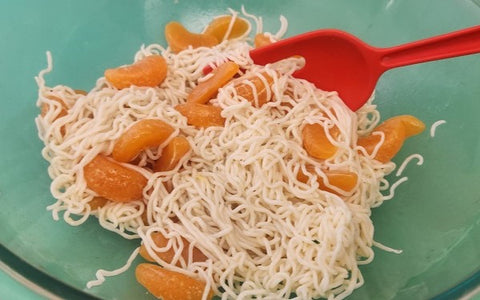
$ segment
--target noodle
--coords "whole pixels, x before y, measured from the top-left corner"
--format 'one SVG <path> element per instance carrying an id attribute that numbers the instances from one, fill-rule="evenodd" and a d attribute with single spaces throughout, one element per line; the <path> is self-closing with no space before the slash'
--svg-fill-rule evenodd
<path id="1" fill-rule="evenodd" d="M 403 253 L 403 250 L 394 249 L 386 246 L 378 242 L 374 241 L 373 243 L 373 247 L 374 246 L 385 251 L 397 254 L 399 254 Z"/>
<path id="2" fill-rule="evenodd" d="M 399 185 L 408 180 L 408 177 L 403 177 L 401 178 L 391 185 L 389 195 L 384 196 L 382 197 L 384 201 L 387 200 L 389 200 L 393 198 L 395 194 L 395 190 Z"/>
<path id="3" fill-rule="evenodd" d="M 118 275 L 126 271 L 131 265 L 133 261 L 137 256 L 138 255 L 139 247 L 137 247 L 132 253 L 127 261 L 125 265 L 115 270 L 110 271 L 102 270 L 98 270 L 96 273 L 96 279 L 91 281 L 87 282 L 86 286 L 89 288 L 100 285 L 105 281 L 105 277 L 110 277 Z"/>
<path id="4" fill-rule="evenodd" d="M 417 165 L 420 166 L 423 164 L 424 160 L 423 156 L 419 154 L 412 154 L 405 159 L 401 165 L 397 170 L 396 174 L 394 174 L 398 177 L 401 176 L 401 175 L 408 164 L 412 159 L 416 158 L 418 161 L 417 160 Z"/>
<path id="5" fill-rule="evenodd" d="M 276 34 L 274 34 L 274 38 L 277 40 L 279 40 L 286 32 L 288 26 L 288 22 L 286 18 L 282 15 L 280 17 L 280 21 L 281 25 L 280 28 Z"/>
<path id="6" fill-rule="evenodd" d="M 434 137 L 436 132 L 436 128 L 441 125 L 446 123 L 446 121 L 444 120 L 439 120 L 435 122 L 434 122 L 431 127 L 430 130 L 430 136 L 433 138 Z"/>
<path id="7" fill-rule="evenodd" d="M 371 101 L 355 113 L 348 109 L 336 93 L 318 90 L 309 82 L 295 78 L 291 75 L 302 63 L 301 59 L 289 59 L 263 67 L 254 65 L 249 56 L 250 47 L 244 37 L 224 42 L 213 48 L 188 49 L 176 54 L 156 44 L 141 47 L 135 56 L 135 61 L 153 53 L 165 56 L 169 70 L 165 82 L 155 88 L 135 87 L 117 90 L 102 77 L 85 97 L 64 86 L 47 87 L 43 76 L 52 70 L 51 55 L 47 53 L 48 67 L 36 77 L 39 88 L 38 106 L 49 105 L 49 113 L 36 119 L 39 135 L 45 144 L 42 154 L 49 163 L 48 171 L 52 180 L 51 191 L 57 202 L 48 207 L 56 220 L 63 211 L 64 220 L 74 226 L 80 225 L 91 215 L 96 215 L 101 226 L 128 239 L 141 238 L 149 254 L 163 267 L 203 280 L 207 283 L 204 298 L 211 287 L 223 299 L 235 298 L 280 299 L 296 293 L 296 299 L 327 298 L 343 299 L 364 283 L 358 265 L 368 263 L 373 259 L 372 245 L 393 251 L 373 241 L 373 226 L 370 216 L 372 208 L 393 197 L 395 188 L 408 178 L 403 177 L 391 186 L 389 195 L 383 196 L 379 190 L 388 188 L 385 176 L 396 167 L 392 162 L 384 164 L 372 159 L 385 139 L 380 131 L 381 140 L 371 155 L 356 144 L 358 135 L 370 132 L 379 121 L 379 113 Z M 180 133 L 186 137 L 192 149 L 174 170 L 154 173 L 147 168 L 157 159 L 168 140 L 159 147 L 142 152 L 134 165 L 123 164 L 140 172 L 149 181 L 143 192 L 144 200 L 127 203 L 110 202 L 93 212 L 89 204 L 96 194 L 86 188 L 83 167 L 98 154 L 111 155 L 115 142 L 125 130 L 137 121 L 148 118 L 162 120 L 176 129 L 171 138 Z M 273 100 L 258 108 L 239 96 L 231 83 L 220 89 L 213 104 L 221 107 L 226 126 L 197 129 L 187 125 L 186 119 L 173 107 L 184 102 L 188 94 L 199 81 L 204 80 L 201 70 L 206 66 L 215 66 L 228 60 L 234 61 L 247 73 L 257 75 L 266 85 L 267 79 L 260 72 L 265 72 L 274 79 L 271 91 Z M 334 156 L 322 162 L 310 157 L 302 147 L 302 128 L 309 123 L 318 123 L 322 125 L 328 138 L 338 149 Z M 318 189 L 317 176 L 326 178 L 325 169 L 346 170 L 356 173 L 359 179 L 356 189 L 349 194 L 329 184 L 341 196 Z M 112 272 L 99 271 L 87 287 L 101 284 L 105 276 L 112 276 L 128 268 L 137 253 L 137 248 L 124 267 Z M 64 99 L 69 109 L 66 116 L 55 119 L 60 108 L 57 102 L 49 100 L 49 94 Z M 165 247 L 159 248 L 149 235 L 158 231 L 170 240 Z M 171 262 L 164 261 L 154 252 L 164 252 L 174 248 L 176 254 Z M 193 247 L 202 251 L 209 259 L 203 262 L 193 262 Z M 285 33 L 288 21 L 282 16 L 280 29 L 274 36 L 277 40 Z M 296 179 L 299 169 L 310 178 L 307 184 Z M 181 239 L 189 241 L 188 260 L 180 255 L 185 245 Z M 242 7 L 243 14 L 255 20 L 258 33 L 262 20 L 246 13 Z M 335 140 L 328 131 L 334 125 L 340 130 Z M 171 181 L 174 190 L 168 192 L 163 183 Z M 251 85 L 258 107 L 258 95 L 254 84 L 244 82 Z M 315 174 L 307 171 L 308 164 L 315 166 Z M 80 216 L 74 221 L 70 215 Z M 63 126 L 66 134 L 60 134 Z"/>
<path id="8" fill-rule="evenodd" d="M 263 31 L 263 24 L 262 17 L 258 17 L 252 14 L 247 13 L 244 6 L 242 4 L 241 9 L 241 11 L 244 16 L 250 18 L 255 22 L 256 32 L 255 32 L 256 34 L 264 32 Z"/>

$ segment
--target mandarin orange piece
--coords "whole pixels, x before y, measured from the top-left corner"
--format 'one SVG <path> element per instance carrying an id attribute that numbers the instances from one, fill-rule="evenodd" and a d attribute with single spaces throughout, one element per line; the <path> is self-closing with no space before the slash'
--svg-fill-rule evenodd
<path id="1" fill-rule="evenodd" d="M 128 162 L 135 158 L 139 153 L 145 149 L 153 147 L 157 147 L 163 143 L 174 131 L 174 128 L 162 121 L 157 119 L 144 119 L 137 122 L 125 131 L 116 142 L 113 149 L 112 156 L 116 161 L 123 162 Z"/>
<path id="2" fill-rule="evenodd" d="M 140 263 L 135 270 L 135 275 L 138 282 L 144 286 L 153 296 L 167 300 L 201 300 L 204 292 L 206 284 L 199 280 L 177 272 L 167 270 L 157 265 L 146 263 Z M 213 296 L 213 291 L 210 290 L 207 299 L 211 299 Z"/>
<path id="3" fill-rule="evenodd" d="M 402 124 L 396 121 L 394 126 L 393 123 L 388 123 L 375 128 L 373 132 L 383 132 L 385 135 L 385 139 L 383 143 L 378 150 L 374 158 L 379 161 L 383 163 L 387 163 L 398 153 L 402 146 L 404 142 L 405 138 L 405 130 Z M 370 155 L 371 155 L 379 142 L 381 141 L 381 137 L 378 135 L 371 134 L 364 137 L 359 137 L 357 141 L 357 145 L 362 146 L 366 151 Z"/>
<path id="4" fill-rule="evenodd" d="M 404 142 L 409 137 L 421 133 L 425 128 L 424 123 L 415 117 L 408 115 L 401 115 L 388 119 L 374 129 L 368 136 L 360 137 L 358 138 L 357 145 L 361 146 L 365 149 L 367 153 L 371 155 L 375 149 L 377 145 L 381 140 L 380 135 L 372 134 L 375 132 L 383 132 L 385 137 L 384 141 L 378 150 L 374 158 L 383 163 L 389 162 L 400 150 Z"/>
<path id="5" fill-rule="evenodd" d="M 213 70 L 213 74 L 209 79 L 198 84 L 191 92 L 187 97 L 187 103 L 206 103 L 218 93 L 218 89 L 222 87 L 229 82 L 238 71 L 239 67 L 235 62 L 229 61 L 219 66 Z"/>
<path id="6" fill-rule="evenodd" d="M 175 106 L 177 107 L 174 108 L 187 118 L 187 123 L 194 126 L 199 127 L 224 126 L 225 120 L 221 115 L 222 109 L 219 107 L 204 104 L 196 103 L 188 103 Z"/>
<path id="7" fill-rule="evenodd" d="M 60 98 L 52 95 L 50 95 L 46 97 L 57 102 L 61 105 L 61 109 L 59 113 L 54 117 L 53 121 L 65 116 L 68 114 L 67 106 L 64 101 Z M 46 103 L 42 103 L 41 108 L 41 116 L 44 117 L 48 113 L 49 109 L 50 109 L 48 104 Z M 65 126 L 61 126 L 60 131 L 61 135 L 64 136 L 66 132 Z"/>
<path id="8" fill-rule="evenodd" d="M 297 174 L 297 180 L 303 183 L 307 183 L 309 178 L 304 172 L 300 169 Z M 307 165 L 307 170 L 309 170 L 310 171 L 308 166 Z"/>
<path id="9" fill-rule="evenodd" d="M 165 237 L 159 232 L 155 232 L 151 234 L 151 237 L 156 246 L 161 247 L 166 247 L 169 241 L 169 239 Z M 171 263 L 175 255 L 175 250 L 171 248 L 167 251 L 163 252 L 155 252 L 158 257 L 167 263 Z M 207 257 L 198 248 L 194 247 L 192 250 L 192 258 L 193 262 L 202 262 L 207 260 Z M 189 256 L 189 247 L 190 243 L 186 239 L 182 238 L 182 240 L 184 247 L 182 251 L 181 255 L 186 262 L 188 262 Z M 154 260 L 147 251 L 145 246 L 143 243 L 140 248 L 139 254 L 147 261 L 154 262 Z M 177 266 L 180 266 L 180 263 L 177 263 Z"/>
<path id="10" fill-rule="evenodd" d="M 333 156 L 337 152 L 337 147 L 332 144 L 325 133 L 324 128 L 321 124 L 306 124 L 302 131 L 302 135 L 303 143 L 304 148 L 310 156 L 319 159 L 327 159 Z M 339 131 L 337 127 L 333 127 L 329 129 L 330 135 L 334 138 L 338 137 Z"/>
<path id="11" fill-rule="evenodd" d="M 169 180 L 164 182 L 163 183 L 163 184 L 165 188 L 168 193 L 172 192 L 174 188 L 174 186 L 171 180 Z"/>
<path id="12" fill-rule="evenodd" d="M 258 48 L 272 44 L 272 39 L 271 41 L 270 37 L 263 33 L 259 33 L 255 35 L 254 40 L 254 44 L 255 48 Z"/>
<path id="13" fill-rule="evenodd" d="M 149 221 L 148 223 L 147 209 L 146 207 L 141 216 L 142 221 L 144 225 L 150 225 Z"/>
<path id="14" fill-rule="evenodd" d="M 108 203 L 109 200 L 105 198 L 101 197 L 92 197 L 94 198 L 90 201 L 88 203 L 92 211 L 96 210 L 104 206 Z"/>
<path id="15" fill-rule="evenodd" d="M 390 118 L 391 121 L 396 120 L 400 121 L 403 125 L 405 130 L 405 136 L 406 138 L 419 134 L 425 130 L 425 124 L 417 118 L 411 115 L 401 115 L 394 117 Z"/>
<path id="16" fill-rule="evenodd" d="M 58 102 L 61 106 L 61 109 L 57 116 L 56 115 L 55 120 L 59 118 L 67 115 L 67 106 L 64 101 L 60 98 L 56 96 L 52 95 L 48 95 L 47 98 L 54 101 Z M 49 109 L 49 105 L 46 103 L 42 103 L 41 108 L 41 116 L 43 117 L 48 113 Z"/>
<path id="17" fill-rule="evenodd" d="M 107 81 L 111 83 L 116 89 L 123 89 L 134 85 L 141 87 L 154 87 L 160 85 L 166 77 L 168 68 L 165 59 L 160 55 L 150 55 L 130 65 L 119 67 L 112 69 L 107 69 L 104 74 Z"/>
<path id="18" fill-rule="evenodd" d="M 346 192 L 350 192 L 354 189 L 357 184 L 358 180 L 358 175 L 355 173 L 347 171 L 335 170 L 325 170 L 324 172 L 328 180 L 329 184 L 345 191 Z M 317 181 L 319 185 L 319 189 L 327 191 L 338 195 L 338 193 L 331 188 L 327 187 L 322 177 L 317 176 Z M 308 179 L 307 175 L 300 170 L 297 175 L 297 178 L 300 182 L 307 183 Z M 307 166 L 307 170 L 311 173 L 315 173 L 314 166 Z"/>
<path id="19" fill-rule="evenodd" d="M 269 85 L 265 85 L 264 81 L 258 76 L 249 74 L 236 79 L 234 86 L 238 96 L 240 96 L 244 98 L 248 101 L 252 103 L 255 107 L 260 107 L 272 99 L 273 93 L 271 90 L 271 86 L 273 82 L 273 78 L 265 72 L 261 72 L 261 74 Z M 254 85 L 257 93 L 258 101 L 258 106 L 255 100 L 255 98 L 252 86 L 244 81 L 248 81 Z"/>
<path id="20" fill-rule="evenodd" d="M 191 149 L 190 145 L 188 141 L 185 137 L 181 136 L 176 136 L 178 137 L 173 138 L 162 151 L 160 158 L 155 162 L 154 169 L 155 172 L 168 171 L 174 169 L 183 156 Z"/>
<path id="21" fill-rule="evenodd" d="M 88 94 L 86 91 L 79 89 L 75 89 L 74 91 L 75 93 L 80 95 L 84 95 L 84 96 Z"/>
<path id="22" fill-rule="evenodd" d="M 350 192 L 354 189 L 357 184 L 358 179 L 358 175 L 355 173 L 346 171 L 334 170 L 336 171 L 330 170 L 325 172 L 329 184 L 345 191 L 346 192 Z M 337 193 L 335 191 L 327 187 L 323 180 L 320 178 L 318 181 L 320 189 L 328 191 L 333 193 Z"/>
<path id="23" fill-rule="evenodd" d="M 188 48 L 190 45 L 192 48 L 205 47 L 212 47 L 218 44 L 219 42 L 215 36 L 207 34 L 197 34 L 189 32 L 183 25 L 177 22 L 171 22 L 166 25 L 165 30 L 165 34 L 166 40 L 169 46 L 174 53 L 177 53 Z"/>
<path id="24" fill-rule="evenodd" d="M 84 177 L 88 188 L 98 194 L 98 196 L 114 201 L 121 202 L 125 202 L 137 200 L 141 200 L 143 197 L 143 190 L 147 183 L 147 179 L 140 173 L 132 169 L 126 167 L 102 155 L 98 155 L 84 167 Z"/>
<path id="25" fill-rule="evenodd" d="M 216 38 L 219 42 L 225 39 L 231 39 L 239 37 L 246 33 L 249 28 L 248 22 L 242 18 L 236 17 L 230 31 L 229 35 L 226 38 L 225 36 L 232 20 L 232 16 L 222 16 L 214 19 L 207 27 L 203 33 L 210 35 L 217 37 Z"/>

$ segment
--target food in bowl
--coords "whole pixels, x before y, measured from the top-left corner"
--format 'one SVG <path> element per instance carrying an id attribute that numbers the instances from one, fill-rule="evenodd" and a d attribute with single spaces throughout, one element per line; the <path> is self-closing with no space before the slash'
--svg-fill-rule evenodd
<path id="1" fill-rule="evenodd" d="M 345 298 L 364 282 L 358 266 L 372 261 L 374 240 L 371 209 L 392 198 L 396 187 L 405 180 L 405 176 L 391 184 L 384 178 L 396 168 L 391 160 L 401 148 L 406 139 L 423 131 L 426 125 L 411 115 L 396 116 L 380 123 L 380 115 L 372 100 L 356 112 L 351 111 L 334 91 L 323 91 L 306 81 L 291 75 L 302 66 L 302 58 L 294 57 L 264 66 L 255 65 L 249 56 L 249 50 L 277 41 L 286 31 L 286 20 L 282 17 L 282 26 L 276 34 L 262 32 L 261 20 L 249 14 L 231 11 L 231 15 L 218 16 L 200 33 L 189 32 L 181 23 L 171 22 L 164 28 L 168 48 L 155 44 L 143 47 L 138 51 L 132 64 L 108 69 L 92 90 L 85 92 L 61 85 L 49 88 L 43 77 L 53 69 L 50 55 L 47 69 L 41 71 L 38 77 L 40 114 L 36 120 L 40 137 L 46 146 L 41 153 L 50 164 L 48 171 L 52 179 L 51 190 L 57 201 L 48 207 L 56 220 L 61 216 L 69 225 L 80 225 L 92 215 L 97 217 L 101 226 L 128 239 L 140 239 L 139 244 L 125 266 L 114 272 L 98 272 L 97 279 L 88 283 L 88 288 L 100 284 L 106 275 L 114 275 L 128 268 L 135 256 L 139 254 L 147 261 L 136 266 L 136 279 L 155 296 L 164 299 L 208 299 L 215 295 L 225 298 Z M 251 39 L 252 26 L 250 20 L 255 23 L 256 33 Z"/>

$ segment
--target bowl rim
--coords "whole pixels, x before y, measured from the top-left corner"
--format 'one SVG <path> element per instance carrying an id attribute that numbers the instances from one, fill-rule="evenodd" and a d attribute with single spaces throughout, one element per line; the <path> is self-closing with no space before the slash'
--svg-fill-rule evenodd
<path id="1" fill-rule="evenodd" d="M 15 254 L 4 245 L 0 244 L 0 270 L 16 280 L 26 288 L 48 299 L 94 300 L 100 300 L 100 298 L 67 284 L 56 278 L 42 271 L 21 258 Z M 480 295 L 480 270 L 478 270 L 459 283 L 445 290 L 438 295 L 432 297 L 432 300 L 438 300 L 459 299 L 463 297 L 469 299 L 476 295 Z"/>
<path id="2" fill-rule="evenodd" d="M 92 300 L 99 300 L 101 299 L 67 284 L 35 267 L 15 254 L 4 245 L 0 244 L 0 271 L 2 271 L 14 279 L 28 289 L 48 299 L 53 299 Z"/>

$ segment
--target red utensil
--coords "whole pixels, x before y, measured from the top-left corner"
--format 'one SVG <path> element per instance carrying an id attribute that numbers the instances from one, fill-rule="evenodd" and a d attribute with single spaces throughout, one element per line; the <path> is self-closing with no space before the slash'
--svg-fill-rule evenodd
<path id="1" fill-rule="evenodd" d="M 393 68 L 424 62 L 471 54 L 480 53 L 480 25 L 461 30 L 389 48 L 377 48 L 369 45 L 349 33 L 333 29 L 319 30 L 297 35 L 251 51 L 250 55 L 255 63 L 263 65 L 296 55 L 304 57 L 306 66 L 292 74 L 298 78 L 303 78 L 313 83 L 320 89 L 330 91 L 337 91 L 348 107 L 354 111 L 361 107 L 369 98 L 373 92 L 379 77 L 386 71 Z"/>

